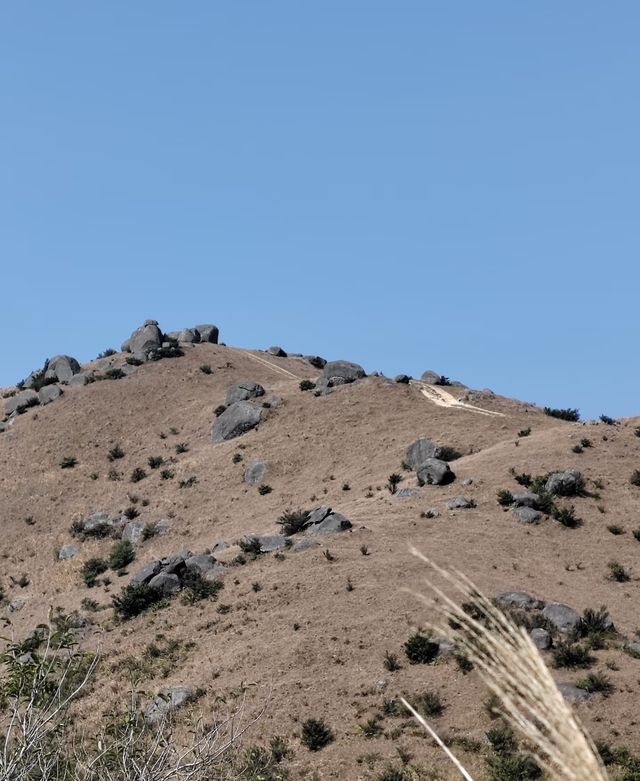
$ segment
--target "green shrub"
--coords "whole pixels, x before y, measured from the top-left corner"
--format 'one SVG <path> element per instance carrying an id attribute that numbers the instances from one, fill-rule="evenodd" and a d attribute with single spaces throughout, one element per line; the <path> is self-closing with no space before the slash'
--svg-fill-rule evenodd
<path id="1" fill-rule="evenodd" d="M 535 781 L 542 776 L 542 770 L 532 756 L 517 754 L 493 754 L 487 758 L 487 764 L 491 781 Z"/>
<path id="2" fill-rule="evenodd" d="M 440 697 L 436 692 L 428 691 L 420 695 L 413 698 L 412 704 L 415 709 L 424 716 L 428 716 L 432 717 L 441 715 L 444 709 L 444 706 Z"/>
<path id="3" fill-rule="evenodd" d="M 60 462 L 60 467 L 63 469 L 73 468 L 78 462 L 77 458 L 70 456 L 65 456 Z"/>
<path id="4" fill-rule="evenodd" d="M 451 386 L 452 384 L 449 378 L 443 375 L 440 375 L 438 379 L 436 380 L 434 384 L 436 385 L 443 386 Z"/>
<path id="5" fill-rule="evenodd" d="M 613 426 L 617 425 L 617 421 L 615 419 L 608 416 L 604 414 L 602 414 L 599 419 L 604 424 Z"/>
<path id="6" fill-rule="evenodd" d="M 161 470 L 160 475 L 161 479 L 164 480 L 172 479 L 175 475 L 174 471 L 170 469 L 166 468 L 166 469 Z"/>
<path id="7" fill-rule="evenodd" d="M 124 587 L 119 595 L 112 596 L 112 604 L 116 615 L 124 619 L 130 619 L 136 616 L 164 600 L 164 593 L 159 589 L 144 583 L 138 584 L 130 584 Z"/>
<path id="8" fill-rule="evenodd" d="M 557 668 L 583 668 L 588 667 L 593 663 L 594 658 L 586 647 L 570 640 L 561 640 L 556 646 L 553 653 L 554 663 Z"/>
<path id="9" fill-rule="evenodd" d="M 148 464 L 151 469 L 157 469 L 163 465 L 164 461 L 163 457 L 159 456 L 152 456 L 148 458 Z"/>
<path id="10" fill-rule="evenodd" d="M 243 461 L 243 457 L 241 453 L 237 452 L 233 455 L 232 459 L 232 463 L 236 464 L 241 462 Z"/>
<path id="11" fill-rule="evenodd" d="M 189 448 L 188 443 L 182 442 L 175 444 L 175 450 L 176 454 L 180 454 L 188 452 Z"/>
<path id="12" fill-rule="evenodd" d="M 238 544 L 243 553 L 247 554 L 255 558 L 256 557 L 262 554 L 262 547 L 260 541 L 257 537 L 248 536 L 239 540 Z"/>
<path id="13" fill-rule="evenodd" d="M 387 482 L 387 488 L 391 494 L 396 494 L 398 485 L 403 481 L 403 476 L 397 473 L 393 473 L 389 475 Z"/>
<path id="14" fill-rule="evenodd" d="M 156 523 L 149 522 L 143 527 L 142 534 L 142 540 L 145 541 L 157 535 L 159 531 Z"/>
<path id="15" fill-rule="evenodd" d="M 411 781 L 412 775 L 410 775 L 409 771 L 403 769 L 390 766 L 383 771 L 377 776 L 376 781 Z"/>
<path id="16" fill-rule="evenodd" d="M 108 479 L 111 481 L 120 481 L 122 478 L 122 473 L 115 469 L 116 468 L 111 468 L 108 473 Z"/>
<path id="17" fill-rule="evenodd" d="M 139 512 L 134 506 L 130 506 L 125 509 L 123 514 L 128 520 L 132 520 L 139 516 Z"/>
<path id="18" fill-rule="evenodd" d="M 573 633 L 576 638 L 588 638 L 591 647 L 603 647 L 605 637 L 615 633 L 607 608 L 603 605 L 598 609 L 589 608 L 585 609 Z"/>
<path id="19" fill-rule="evenodd" d="M 383 733 L 383 729 L 380 723 L 380 715 L 376 715 L 364 722 L 358 725 L 361 732 L 364 737 L 369 739 L 372 738 L 377 737 Z"/>
<path id="20" fill-rule="evenodd" d="M 97 355 L 97 359 L 106 358 L 104 357 L 109 357 L 116 354 L 116 350 L 112 348 L 107 348 L 102 352 Z"/>
<path id="21" fill-rule="evenodd" d="M 560 508 L 554 507 L 552 511 L 552 515 L 554 519 L 567 528 L 576 528 L 582 525 L 582 521 L 575 516 L 575 509 L 573 505 L 568 508 Z"/>
<path id="22" fill-rule="evenodd" d="M 205 599 L 216 599 L 218 593 L 223 587 L 222 581 L 218 580 L 208 580 L 203 577 L 201 573 L 195 570 L 188 570 L 182 578 L 183 589 L 182 594 L 182 601 L 186 604 L 194 604 Z"/>
<path id="23" fill-rule="evenodd" d="M 517 743 L 513 731 L 507 724 L 502 723 L 486 732 L 486 738 L 492 750 L 497 754 L 502 755 L 512 754 L 517 748 Z"/>
<path id="24" fill-rule="evenodd" d="M 630 483 L 635 486 L 640 486 L 640 470 L 635 469 L 630 478 Z"/>
<path id="25" fill-rule="evenodd" d="M 137 358 L 133 356 L 130 356 L 126 357 L 125 362 L 129 365 L 135 366 L 139 366 L 143 364 L 144 363 L 142 360 Z"/>
<path id="26" fill-rule="evenodd" d="M 607 695 L 613 692 L 614 688 L 607 676 L 600 673 L 590 673 L 586 676 L 576 681 L 576 686 L 590 693 L 602 693 Z"/>
<path id="27" fill-rule="evenodd" d="M 580 442 L 581 446 L 586 449 L 587 448 L 592 448 L 592 442 L 590 439 L 586 438 L 582 438 Z"/>
<path id="28" fill-rule="evenodd" d="M 188 488 L 194 486 L 198 482 L 196 476 L 190 476 L 189 478 L 179 481 L 179 488 L 183 489 L 184 488 Z"/>
<path id="29" fill-rule="evenodd" d="M 134 483 L 138 482 L 144 479 L 147 475 L 144 469 L 137 467 L 133 471 L 129 480 Z"/>
<path id="30" fill-rule="evenodd" d="M 532 430 L 530 426 L 528 428 L 518 431 L 517 436 L 520 438 L 528 437 L 531 433 Z"/>
<path id="31" fill-rule="evenodd" d="M 308 379 L 303 379 L 298 386 L 301 391 L 307 391 L 315 389 L 316 385 L 314 382 Z"/>
<path id="32" fill-rule="evenodd" d="M 127 375 L 125 373 L 120 367 L 108 369 L 101 377 L 98 377 L 98 379 L 111 380 L 115 380 L 123 378 Z"/>
<path id="33" fill-rule="evenodd" d="M 416 632 L 404 644 L 405 653 L 408 659 L 411 664 L 423 663 L 430 663 L 435 660 L 439 652 L 439 644 L 428 636 L 420 632 Z"/>
<path id="34" fill-rule="evenodd" d="M 615 561 L 612 561 L 607 564 L 610 572 L 610 579 L 611 579 L 617 582 L 626 582 L 630 580 L 630 575 L 620 563 Z"/>
<path id="35" fill-rule="evenodd" d="M 226 409 L 226 405 L 222 404 L 216 407 L 213 412 L 216 417 L 220 416 L 224 413 Z"/>
<path id="36" fill-rule="evenodd" d="M 258 493 L 261 495 L 266 495 L 272 492 L 272 490 L 273 490 L 271 486 L 267 484 L 260 484 L 258 487 Z"/>
<path id="37" fill-rule="evenodd" d="M 108 562 L 101 558 L 91 558 L 85 562 L 82 568 L 82 578 L 87 587 L 94 587 L 97 581 L 97 577 L 107 571 L 108 567 Z"/>
<path id="38" fill-rule="evenodd" d="M 625 534 L 625 529 L 617 524 L 611 524 L 606 527 L 611 534 L 615 536 L 619 536 Z"/>
<path id="39" fill-rule="evenodd" d="M 386 670 L 390 672 L 396 671 L 401 669 L 400 661 L 396 655 L 387 651 L 384 657 L 383 664 Z"/>
<path id="40" fill-rule="evenodd" d="M 284 512 L 279 518 L 277 523 L 281 525 L 283 534 L 287 536 L 297 533 L 303 530 L 308 522 L 310 515 L 309 511 L 300 509 L 298 510 L 289 510 Z"/>
<path id="41" fill-rule="evenodd" d="M 37 391 L 50 384 L 54 384 L 57 382 L 57 378 L 53 377 L 47 378 L 45 377 L 46 371 L 44 368 L 38 372 L 31 376 L 31 384 L 32 390 Z"/>
<path id="42" fill-rule="evenodd" d="M 512 505 L 514 501 L 513 494 L 508 490 L 503 489 L 498 492 L 498 504 L 504 507 L 508 507 Z"/>
<path id="43" fill-rule="evenodd" d="M 576 422 L 580 420 L 580 414 L 578 410 L 570 408 L 562 409 L 544 407 L 544 413 L 549 416 L 560 419 L 572 422 Z"/>
<path id="44" fill-rule="evenodd" d="M 214 372 L 209 364 L 204 364 L 199 367 L 199 368 L 202 373 L 208 375 L 210 375 Z"/>
<path id="45" fill-rule="evenodd" d="M 135 549 L 131 542 L 124 540 L 119 540 L 113 547 L 110 554 L 109 563 L 109 567 L 116 572 L 122 570 L 135 560 Z"/>
<path id="46" fill-rule="evenodd" d="M 520 485 L 524 487 L 530 487 L 532 484 L 532 479 L 533 479 L 531 475 L 526 473 L 516 473 L 513 471 L 512 473 L 516 482 Z"/>
<path id="47" fill-rule="evenodd" d="M 322 719 L 315 719 L 311 718 L 306 720 L 302 726 L 301 743 L 308 749 L 315 752 L 320 750 L 334 740 L 334 736 L 332 732 Z"/>
<path id="48" fill-rule="evenodd" d="M 166 358 L 175 358 L 184 356 L 184 353 L 182 349 L 174 344 L 166 347 L 163 346 L 155 349 L 149 353 L 149 360 L 156 361 Z"/>

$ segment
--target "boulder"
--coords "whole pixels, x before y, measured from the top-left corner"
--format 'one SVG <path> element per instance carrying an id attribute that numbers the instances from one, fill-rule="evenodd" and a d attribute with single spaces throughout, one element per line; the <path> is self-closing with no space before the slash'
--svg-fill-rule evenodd
<path id="1" fill-rule="evenodd" d="M 263 396 L 265 394 L 265 390 L 260 384 L 253 382 L 241 382 L 230 387 L 227 393 L 225 404 L 229 406 L 239 401 L 245 401 L 254 398 Z"/>
<path id="2" fill-rule="evenodd" d="M 535 524 L 541 519 L 541 513 L 531 507 L 525 506 L 521 506 L 520 507 L 516 507 L 512 510 L 512 514 L 519 522 L 527 524 Z"/>
<path id="3" fill-rule="evenodd" d="M 75 358 L 65 355 L 57 355 L 48 360 L 46 367 L 45 377 L 52 377 L 63 383 L 68 383 L 74 375 L 81 371 L 80 365 Z"/>
<path id="4" fill-rule="evenodd" d="M 463 496 L 458 496 L 450 498 L 447 502 L 447 509 L 470 509 L 475 507 L 475 503 Z"/>
<path id="5" fill-rule="evenodd" d="M 580 621 L 581 616 L 576 610 L 564 604 L 553 602 L 547 604 L 542 612 L 543 617 L 554 627 L 560 632 L 567 634 L 572 632 L 576 628 Z"/>
<path id="6" fill-rule="evenodd" d="M 547 650 L 551 647 L 552 641 L 550 633 L 546 630 L 542 628 L 535 628 L 530 631 L 530 636 L 533 643 L 538 650 L 543 651 Z"/>
<path id="7" fill-rule="evenodd" d="M 211 430 L 211 438 L 214 443 L 219 443 L 239 436 L 256 427 L 260 422 L 262 418 L 263 412 L 262 408 L 249 401 L 239 401 L 230 405 L 215 421 Z"/>
<path id="8" fill-rule="evenodd" d="M 12 600 L 11 600 L 8 606 L 10 612 L 16 612 L 22 609 L 26 603 L 26 599 L 22 597 L 16 597 Z"/>
<path id="9" fill-rule="evenodd" d="M 635 658 L 640 658 L 640 641 L 631 641 L 624 646 L 624 650 L 628 653 Z"/>
<path id="10" fill-rule="evenodd" d="M 68 384 L 72 386 L 82 386 L 87 385 L 89 381 L 90 374 L 86 372 L 79 372 L 70 379 Z"/>
<path id="11" fill-rule="evenodd" d="M 403 374 L 399 374 L 394 377 L 394 382 L 400 384 L 409 384 L 409 383 L 411 379 L 409 375 Z"/>
<path id="12" fill-rule="evenodd" d="M 191 328 L 186 328 L 179 332 L 177 339 L 179 342 L 188 343 L 196 343 L 200 341 L 200 336 L 199 332 L 195 329 Z"/>
<path id="13" fill-rule="evenodd" d="M 440 382 L 441 376 L 440 374 L 432 370 L 427 370 L 421 374 L 421 381 L 430 384 L 436 384 Z"/>
<path id="14" fill-rule="evenodd" d="M 181 588 L 180 578 L 174 574 L 163 572 L 163 571 L 152 577 L 149 583 L 150 587 L 159 589 L 164 595 L 168 596 L 173 595 L 179 592 Z"/>
<path id="15" fill-rule="evenodd" d="M 137 545 L 142 539 L 144 527 L 142 523 L 135 521 L 129 521 L 124 527 L 121 539 L 135 545 Z"/>
<path id="16" fill-rule="evenodd" d="M 133 353 L 134 357 L 144 361 L 148 360 L 148 354 L 161 347 L 163 342 L 163 335 L 156 320 L 146 320 L 143 325 L 136 329 L 128 340 L 122 346 L 122 350 Z"/>
<path id="17" fill-rule="evenodd" d="M 553 495 L 566 496 L 570 496 L 579 493 L 585 483 L 581 474 L 578 470 L 569 469 L 571 470 L 557 471 L 550 474 L 545 485 L 545 490 Z"/>
<path id="18" fill-rule="evenodd" d="M 211 554 L 197 554 L 186 559 L 185 562 L 187 569 L 203 574 L 213 569 L 216 564 L 216 560 Z"/>
<path id="19" fill-rule="evenodd" d="M 339 378 L 343 380 L 347 383 L 353 382 L 366 376 L 364 369 L 360 365 L 347 361 L 339 360 L 326 363 L 323 369 L 323 377 L 332 381 L 334 385 L 337 384 L 334 379 Z"/>
<path id="20" fill-rule="evenodd" d="M 161 572 L 168 574 L 174 574 L 181 576 L 186 569 L 186 561 L 194 555 L 190 550 L 183 550 L 162 559 L 161 562 L 162 567 Z"/>
<path id="21" fill-rule="evenodd" d="M 321 396 L 328 395 L 333 392 L 334 387 L 332 382 L 326 378 L 322 377 L 317 380 L 313 392 L 314 396 Z"/>
<path id="22" fill-rule="evenodd" d="M 195 325 L 195 329 L 199 334 L 200 338 L 200 342 L 218 344 L 219 330 L 217 326 L 210 324 Z"/>
<path id="23" fill-rule="evenodd" d="M 397 490 L 395 494 L 396 498 L 406 498 L 422 493 L 421 489 L 418 487 L 405 487 Z"/>
<path id="24" fill-rule="evenodd" d="M 161 571 L 161 563 L 159 560 L 155 560 L 145 565 L 135 573 L 131 579 L 131 584 L 136 585 L 147 583 Z"/>
<path id="25" fill-rule="evenodd" d="M 82 520 L 82 532 L 90 536 L 97 533 L 104 527 L 114 527 L 121 523 L 122 517 L 118 515 L 116 516 L 110 516 L 108 513 L 100 511 L 93 514 Z"/>
<path id="26" fill-rule="evenodd" d="M 455 479 L 455 475 L 451 470 L 448 463 L 436 458 L 429 458 L 417 468 L 417 473 L 418 482 L 421 486 L 426 484 L 443 485 L 450 483 Z"/>
<path id="27" fill-rule="evenodd" d="M 324 520 L 332 511 L 331 507 L 323 505 L 312 510 L 309 514 L 306 525 L 307 526 L 314 524 L 318 524 Z"/>
<path id="28" fill-rule="evenodd" d="M 38 392 L 38 399 L 41 405 L 46 405 L 52 402 L 61 396 L 63 393 L 62 389 L 57 384 L 50 384 L 42 387 Z"/>
<path id="29" fill-rule="evenodd" d="M 144 717 L 147 722 L 154 726 L 159 724 L 169 715 L 195 699 L 195 692 L 191 687 L 185 686 L 176 686 L 165 690 L 161 693 L 155 696 L 144 708 Z"/>
<path id="30" fill-rule="evenodd" d="M 250 463 L 247 467 L 244 473 L 244 482 L 250 485 L 255 485 L 261 482 L 267 470 L 267 465 L 265 461 L 259 460 Z"/>
<path id="31" fill-rule="evenodd" d="M 327 362 L 323 357 L 307 355 L 303 357 L 308 363 L 314 367 L 319 369 L 323 369 Z"/>
<path id="32" fill-rule="evenodd" d="M 58 552 L 58 560 L 68 560 L 74 558 L 78 554 L 79 550 L 78 546 L 73 543 L 67 543 L 62 545 Z"/>
<path id="33" fill-rule="evenodd" d="M 4 406 L 6 415 L 10 415 L 14 413 L 19 414 L 31 406 L 34 406 L 39 403 L 38 395 L 33 389 L 28 389 L 19 392 L 5 400 Z"/>
<path id="34" fill-rule="evenodd" d="M 536 508 L 540 500 L 539 494 L 529 491 L 520 491 L 512 494 L 514 504 L 518 507 L 523 507 Z"/>
<path id="35" fill-rule="evenodd" d="M 260 553 L 266 553 L 276 551 L 286 548 L 290 543 L 289 538 L 282 534 L 268 535 L 262 535 L 248 534 L 245 539 L 250 540 L 256 540 L 260 545 Z"/>
<path id="36" fill-rule="evenodd" d="M 511 592 L 503 592 L 496 597 L 496 601 L 500 607 L 512 607 L 529 610 L 537 608 L 540 606 L 540 602 L 534 597 L 526 592 L 515 591 Z"/>
<path id="37" fill-rule="evenodd" d="M 339 513 L 330 512 L 321 522 L 312 524 L 306 527 L 305 533 L 309 535 L 323 535 L 346 531 L 352 528 L 352 523 L 344 516 Z"/>
<path id="38" fill-rule="evenodd" d="M 287 354 L 285 350 L 279 346 L 272 346 L 267 349 L 267 353 L 273 356 L 286 358 Z"/>
<path id="39" fill-rule="evenodd" d="M 586 702 L 591 698 L 591 694 L 585 690 L 576 686 L 571 683 L 558 683 L 557 686 L 562 695 L 566 701 L 572 704 L 576 704 Z"/>
<path id="40" fill-rule="evenodd" d="M 292 547 L 293 551 L 297 552 L 309 549 L 317 546 L 321 543 L 311 537 L 307 537 L 301 539 L 294 543 Z"/>
<path id="41" fill-rule="evenodd" d="M 425 463 L 428 459 L 439 459 L 442 453 L 442 449 L 436 442 L 429 438 L 425 437 L 421 437 L 408 446 L 405 456 L 405 461 L 411 469 L 416 470 Z"/>

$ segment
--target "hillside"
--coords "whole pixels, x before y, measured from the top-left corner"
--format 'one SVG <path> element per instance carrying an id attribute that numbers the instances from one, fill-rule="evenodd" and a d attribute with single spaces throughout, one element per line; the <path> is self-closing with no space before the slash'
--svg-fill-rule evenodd
<path id="1" fill-rule="evenodd" d="M 387 768 L 405 766 L 406 778 L 456 778 L 440 751 L 388 703 L 401 693 L 414 700 L 427 691 L 438 693 L 445 708 L 433 721 L 479 778 L 488 778 L 484 734 L 494 724 L 485 707 L 486 693 L 474 673 L 443 652 L 433 664 L 410 664 L 403 646 L 427 616 L 403 588 L 420 588 L 421 565 L 407 553 L 411 542 L 437 562 L 462 570 L 489 595 L 523 591 L 544 603 L 560 602 L 578 611 L 606 606 L 617 630 L 593 654 L 590 670 L 561 667 L 554 673 L 560 683 L 574 683 L 590 671 L 606 674 L 613 691 L 588 695 L 574 705 L 595 738 L 640 752 L 636 699 L 640 685 L 640 653 L 631 653 L 640 624 L 638 566 L 640 489 L 629 480 L 640 464 L 639 418 L 605 423 L 572 423 L 550 417 L 537 407 L 486 392 L 371 376 L 331 387 L 319 380 L 327 371 L 305 358 L 180 340 L 172 355 L 148 361 L 147 347 L 103 357 L 81 367 L 88 384 L 58 383 L 63 395 L 8 419 L 0 436 L 0 474 L 5 636 L 24 639 L 53 611 L 83 618 L 82 647 L 100 651 L 102 661 L 91 691 L 77 706 L 90 719 L 127 699 L 132 670 L 144 700 L 169 687 L 189 686 L 199 697 L 175 715 L 233 709 L 245 692 L 247 717 L 267 707 L 245 739 L 248 744 L 265 744 L 274 734 L 286 737 L 293 754 L 285 762 L 290 779 L 379 779 Z M 215 597 L 189 604 L 177 594 L 163 605 L 126 620 L 115 615 L 111 601 L 144 565 L 184 551 L 212 555 L 216 562 L 205 577 L 224 584 Z M 497 501 L 499 490 L 522 491 L 512 473 L 535 475 L 578 469 L 585 482 L 577 496 L 554 496 L 557 510 L 573 505 L 580 522 L 573 529 L 543 512 L 535 523 L 523 523 Z M 235 545 L 249 535 L 279 535 L 278 518 L 286 511 L 324 506 L 352 522 L 348 530 L 325 534 L 298 534 L 275 552 L 255 553 Z M 231 439 L 214 443 L 211 432 L 231 387 L 240 383 L 261 385 L 265 394 L 245 400 L 261 418 L 257 426 Z M 461 456 L 448 462 L 456 477 L 448 484 L 419 486 L 415 471 L 406 468 L 407 447 L 423 436 Z M 106 558 L 124 530 L 135 547 L 135 560 L 117 572 L 98 573 L 95 587 L 85 585 L 81 569 L 90 558 Z M 309 752 L 300 742 L 301 724 L 308 718 L 324 719 L 336 738 L 319 752 Z M 93 537 L 84 521 L 101 512 L 109 536 Z M 253 485 L 245 481 L 247 466 L 263 460 L 267 468 Z M 608 563 L 618 562 L 631 579 L 616 581 Z M 386 652 L 396 655 L 401 669 L 385 670 Z M 448 509 L 453 497 L 466 497 L 471 507 Z M 393 472 L 403 476 L 395 494 L 386 485 Z M 300 390 L 302 380 L 318 383 L 315 389 Z M 5 388 L 5 404 L 18 397 Z M 563 635 L 551 631 L 556 648 Z M 544 655 L 554 665 L 553 648 Z"/>

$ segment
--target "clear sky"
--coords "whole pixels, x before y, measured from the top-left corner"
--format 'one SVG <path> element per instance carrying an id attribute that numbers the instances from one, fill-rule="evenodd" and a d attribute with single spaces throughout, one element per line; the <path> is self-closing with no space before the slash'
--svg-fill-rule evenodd
<path id="1" fill-rule="evenodd" d="M 358 361 L 369 371 L 418 375 L 428 367 L 470 385 L 550 406 L 579 407 L 584 417 L 640 415 L 638 302 L 640 298 L 640 4 L 583 0 L 496 1 L 232 0 L 73 2 L 5 2 L 0 9 L 0 256 L 2 267 L 0 385 L 10 385 L 60 351 L 84 361 L 121 342 L 144 318 L 156 318 L 167 331 L 205 321 L 219 324 L 222 340 L 237 346 L 284 349 Z"/>

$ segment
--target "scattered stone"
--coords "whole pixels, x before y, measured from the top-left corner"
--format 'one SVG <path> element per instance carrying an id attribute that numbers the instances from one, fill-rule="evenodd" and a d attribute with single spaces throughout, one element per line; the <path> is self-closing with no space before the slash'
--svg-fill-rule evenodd
<path id="1" fill-rule="evenodd" d="M 528 506 L 520 506 L 512 509 L 512 514 L 519 522 L 526 524 L 535 524 L 540 520 L 541 516 L 540 512 Z"/>
<path id="2" fill-rule="evenodd" d="M 571 683 L 558 683 L 557 686 L 562 695 L 566 701 L 572 704 L 576 704 L 586 702 L 591 698 L 591 694 L 585 690 L 576 686 Z"/>
<path id="3" fill-rule="evenodd" d="M 466 498 L 462 496 L 451 497 L 447 502 L 448 509 L 470 509 L 476 506 L 473 501 Z"/>
<path id="4" fill-rule="evenodd" d="M 267 470 L 267 465 L 265 461 L 259 460 L 250 463 L 247 467 L 244 473 L 244 482 L 250 485 L 255 485 L 261 482 Z"/>
<path id="5" fill-rule="evenodd" d="M 73 543 L 66 543 L 61 546 L 58 553 L 58 560 L 68 560 L 74 558 L 79 552 L 78 546 Z"/>
<path id="6" fill-rule="evenodd" d="M 326 378 L 321 377 L 317 381 L 313 390 L 314 396 L 321 396 L 328 395 L 333 392 L 334 388 L 333 382 Z"/>
<path id="7" fill-rule="evenodd" d="M 530 631 L 530 636 L 533 643 L 538 650 L 543 651 L 547 650 L 551 647 L 552 641 L 550 633 L 546 630 L 542 628 L 535 628 Z"/>
<path id="8" fill-rule="evenodd" d="M 46 405 L 52 402 L 61 396 L 63 393 L 62 389 L 57 384 L 50 384 L 42 387 L 38 392 L 38 398 L 41 405 Z"/>
<path id="9" fill-rule="evenodd" d="M 455 475 L 451 470 L 448 463 L 436 458 L 429 458 L 416 470 L 419 486 L 432 484 L 437 485 L 444 485 L 450 483 L 455 479 Z"/>
<path id="10" fill-rule="evenodd" d="M 216 560 L 211 554 L 199 554 L 187 558 L 185 562 L 187 569 L 196 571 L 203 574 L 213 569 L 216 564 Z"/>
<path id="11" fill-rule="evenodd" d="M 352 528 L 352 523 L 344 516 L 339 513 L 331 512 L 320 522 L 308 526 L 305 531 L 307 535 L 320 535 L 329 534 L 346 531 Z"/>
<path id="12" fill-rule="evenodd" d="M 332 511 L 331 507 L 325 505 L 321 505 L 310 512 L 307 522 L 306 526 L 317 524 L 324 520 Z"/>
<path id="13" fill-rule="evenodd" d="M 536 508 L 540 500 L 539 494 L 529 491 L 520 491 L 512 494 L 513 502 L 517 507 L 523 507 Z"/>
<path id="14" fill-rule="evenodd" d="M 403 374 L 399 374 L 394 377 L 394 382 L 398 384 L 409 384 L 409 383 L 411 379 L 409 375 Z"/>
<path id="15" fill-rule="evenodd" d="M 180 578 L 176 575 L 171 573 L 161 572 L 154 576 L 153 576 L 149 582 L 150 587 L 159 589 L 163 594 L 168 596 L 173 595 L 179 592 L 181 588 Z"/>
<path id="16" fill-rule="evenodd" d="M 239 401 L 244 401 L 265 395 L 265 390 L 260 384 L 252 382 L 243 382 L 230 387 L 227 393 L 225 404 L 229 406 Z"/>
<path id="17" fill-rule="evenodd" d="M 348 384 L 366 376 L 364 369 L 360 365 L 346 361 L 339 360 L 326 363 L 323 369 L 323 378 L 330 380 L 336 386 L 336 379 L 341 379 Z"/>
<path id="18" fill-rule="evenodd" d="M 59 355 L 51 358 L 46 364 L 45 378 L 54 378 L 59 382 L 64 383 L 68 383 L 74 375 L 81 371 L 80 365 L 76 359 L 70 356 L 64 355 Z"/>
<path id="19" fill-rule="evenodd" d="M 207 343 L 218 344 L 219 330 L 217 326 L 210 324 L 204 324 L 202 325 L 196 325 L 195 329 L 198 333 L 200 337 L 200 342 Z"/>
<path id="20" fill-rule="evenodd" d="M 143 524 L 135 521 L 129 521 L 124 527 L 121 540 L 129 542 L 133 545 L 137 545 L 142 539 L 144 527 Z"/>
<path id="21" fill-rule="evenodd" d="M 215 421 L 211 430 L 211 436 L 213 443 L 219 443 L 239 436 L 254 428 L 260 423 L 263 413 L 263 408 L 259 407 L 250 401 L 239 401 L 230 405 Z"/>
<path id="22" fill-rule="evenodd" d="M 304 360 L 314 367 L 319 369 L 323 369 L 327 362 L 325 359 L 319 356 L 304 356 Z"/>
<path id="23" fill-rule="evenodd" d="M 464 480 L 461 483 L 462 486 L 467 487 L 472 485 L 474 481 L 472 478 L 468 478 Z"/>
<path id="24" fill-rule="evenodd" d="M 540 608 L 541 604 L 536 598 L 526 592 L 516 591 L 511 592 L 505 592 L 500 594 L 495 598 L 498 604 L 503 607 L 511 607 L 528 610 Z"/>
<path id="25" fill-rule="evenodd" d="M 441 380 L 441 375 L 436 372 L 432 370 L 427 370 L 421 374 L 421 381 L 428 384 L 436 384 Z"/>
<path id="26" fill-rule="evenodd" d="M 413 470 L 417 470 L 421 466 L 429 459 L 440 459 L 442 452 L 442 448 L 435 442 L 431 439 L 426 437 L 421 437 L 414 442 L 407 448 L 405 456 L 405 461 Z"/>
<path id="27" fill-rule="evenodd" d="M 273 356 L 286 358 L 287 354 L 285 350 L 278 346 L 272 346 L 268 348 L 267 353 Z"/>
<path id="28" fill-rule="evenodd" d="M 26 599 L 22 597 L 16 597 L 12 600 L 11 600 L 8 606 L 10 612 L 16 612 L 22 609 L 26 603 Z"/>
<path id="29" fill-rule="evenodd" d="M 584 482 L 581 473 L 577 470 L 572 470 L 558 471 L 550 474 L 545 485 L 545 490 L 551 494 L 563 496 L 573 495 L 577 493 Z"/>
<path id="30" fill-rule="evenodd" d="M 133 576 L 130 582 L 135 585 L 147 583 L 161 571 L 161 562 L 158 560 L 154 560 L 137 571 Z"/>
<path id="31" fill-rule="evenodd" d="M 564 604 L 553 602 L 547 604 L 542 613 L 543 617 L 546 619 L 559 631 L 566 634 L 574 630 L 580 621 L 580 614 L 574 609 Z"/>
<path id="32" fill-rule="evenodd" d="M 5 400 L 5 414 L 10 415 L 14 413 L 18 414 L 31 406 L 39 403 L 39 398 L 37 393 L 31 389 L 26 389 Z"/>
<path id="33" fill-rule="evenodd" d="M 435 508 L 431 508 L 424 512 L 423 517 L 430 519 L 436 518 L 440 517 L 441 513 L 436 509 Z"/>
<path id="34" fill-rule="evenodd" d="M 164 720 L 167 716 L 195 699 L 195 692 L 191 687 L 185 686 L 177 686 L 168 689 L 157 695 L 147 704 L 144 710 L 144 715 L 146 722 L 152 725 L 157 725 Z"/>

